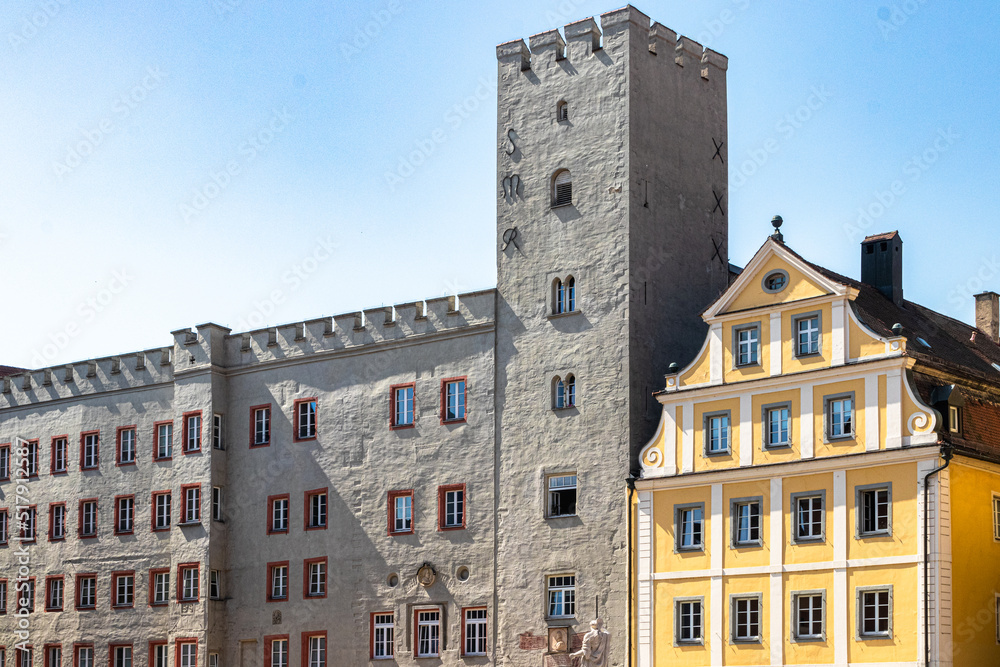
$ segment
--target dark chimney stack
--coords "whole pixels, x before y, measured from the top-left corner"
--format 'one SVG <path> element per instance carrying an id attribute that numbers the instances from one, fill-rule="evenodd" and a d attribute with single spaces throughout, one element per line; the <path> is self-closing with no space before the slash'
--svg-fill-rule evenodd
<path id="1" fill-rule="evenodd" d="M 866 237 L 862 243 L 861 281 L 875 288 L 900 307 L 903 303 L 902 268 L 902 241 L 897 231 Z"/>
<path id="2" fill-rule="evenodd" d="M 975 296 L 976 302 L 976 317 L 975 324 L 978 329 L 985 334 L 995 343 L 1000 343 L 1000 296 L 995 292 L 986 291 Z"/>

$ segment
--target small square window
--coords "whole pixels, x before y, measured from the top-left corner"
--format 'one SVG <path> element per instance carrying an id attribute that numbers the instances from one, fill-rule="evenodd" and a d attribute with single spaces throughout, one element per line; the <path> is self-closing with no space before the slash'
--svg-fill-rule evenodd
<path id="1" fill-rule="evenodd" d="M 133 647 L 130 645 L 113 645 L 108 648 L 112 659 L 112 667 L 133 667 Z"/>
<path id="2" fill-rule="evenodd" d="M 704 598 L 674 598 L 675 611 L 675 644 L 702 644 L 704 631 L 704 612 L 703 608 Z"/>
<path id="3" fill-rule="evenodd" d="M 885 638 L 892 637 L 892 586 L 885 587 L 866 587 L 857 589 L 857 632 L 859 640 Z"/>
<path id="4" fill-rule="evenodd" d="M 675 506 L 675 551 L 695 551 L 704 549 L 704 504 Z"/>
<path id="5" fill-rule="evenodd" d="M 731 596 L 731 605 L 732 643 L 761 643 L 761 624 L 762 600 L 760 594 L 755 594 L 750 596 Z"/>
<path id="6" fill-rule="evenodd" d="M 792 593 L 793 634 L 796 641 L 825 641 L 825 591 L 801 591 Z"/>
<path id="7" fill-rule="evenodd" d="M 576 515 L 577 495 L 577 476 L 573 474 L 564 474 L 560 475 L 552 475 L 547 478 L 548 498 L 548 517 L 551 518 Z"/>
<path id="8" fill-rule="evenodd" d="M 724 412 L 704 415 L 704 432 L 705 454 L 709 456 L 718 455 L 726 455 L 731 453 L 731 414 L 728 410 Z"/>
<path id="9" fill-rule="evenodd" d="M 548 576 L 547 582 L 548 602 L 548 618 L 554 618 L 570 617 L 575 616 L 576 583 L 574 575 Z"/>
<path id="10" fill-rule="evenodd" d="M 38 476 L 39 446 L 37 440 L 28 441 L 23 445 L 23 449 L 19 448 L 19 450 L 22 454 L 22 464 L 25 477 L 32 478 Z"/>
<path id="11" fill-rule="evenodd" d="M 859 538 L 875 536 L 891 536 L 891 513 L 892 509 L 891 490 L 891 483 L 883 485 L 872 485 L 857 487 L 856 493 L 857 534 Z"/>
<path id="12" fill-rule="evenodd" d="M 732 547 L 758 546 L 762 545 L 761 532 L 762 497 L 734 499 L 731 501 L 732 541 Z"/>
<path id="13" fill-rule="evenodd" d="M 735 366 L 737 367 L 759 365 L 760 329 L 759 323 L 751 326 L 738 327 L 733 329 Z"/>

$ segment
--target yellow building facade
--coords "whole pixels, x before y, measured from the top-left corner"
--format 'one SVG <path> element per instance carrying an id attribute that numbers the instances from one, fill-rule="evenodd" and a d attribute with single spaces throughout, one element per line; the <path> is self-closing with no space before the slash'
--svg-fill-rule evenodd
<path id="1" fill-rule="evenodd" d="M 637 666 L 799 665 L 1000 665 L 1000 442 L 994 442 L 990 424 L 1000 425 L 1000 350 L 996 330 L 980 331 L 901 299 L 902 242 L 896 234 L 869 237 L 862 245 L 862 283 L 830 272 L 790 251 L 776 232 L 703 315 L 710 331 L 697 358 L 684 368 L 671 367 L 658 397 L 663 414 L 656 435 L 639 454 L 641 473 L 635 484 L 635 656 Z M 996 301 L 980 304 L 985 316 Z"/>

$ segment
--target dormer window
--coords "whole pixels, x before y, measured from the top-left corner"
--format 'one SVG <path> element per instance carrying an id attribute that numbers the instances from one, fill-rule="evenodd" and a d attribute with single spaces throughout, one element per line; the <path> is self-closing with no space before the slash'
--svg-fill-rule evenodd
<path id="1" fill-rule="evenodd" d="M 555 207 L 567 206 L 572 204 L 572 178 L 569 170 L 562 170 L 556 174 L 553 181 L 552 200 L 552 206 Z"/>
<path id="2" fill-rule="evenodd" d="M 568 103 L 564 101 L 557 102 L 556 115 L 557 122 L 561 122 L 568 121 Z"/>
<path id="3" fill-rule="evenodd" d="M 949 406 L 949 429 L 950 433 L 961 434 L 961 408 L 957 406 Z"/>

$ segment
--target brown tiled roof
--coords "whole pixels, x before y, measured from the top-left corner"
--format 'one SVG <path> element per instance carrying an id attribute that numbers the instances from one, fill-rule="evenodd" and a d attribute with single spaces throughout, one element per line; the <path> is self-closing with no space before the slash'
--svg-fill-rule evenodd
<path id="1" fill-rule="evenodd" d="M 888 240 L 893 238 L 899 236 L 897 230 L 892 232 L 884 233 L 868 236 L 864 240 L 863 242 L 867 242 L 883 240 Z"/>
<path id="2" fill-rule="evenodd" d="M 4 366 L 0 365 L 0 377 L 4 377 L 18 374 L 24 372 L 25 369 L 9 366 Z"/>

